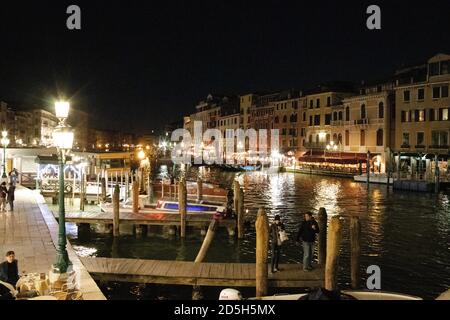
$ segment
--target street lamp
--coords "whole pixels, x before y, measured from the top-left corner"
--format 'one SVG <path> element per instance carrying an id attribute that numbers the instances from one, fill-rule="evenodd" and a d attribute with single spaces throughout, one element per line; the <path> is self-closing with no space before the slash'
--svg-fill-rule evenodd
<path id="1" fill-rule="evenodd" d="M 3 179 L 7 178 L 6 171 L 6 149 L 10 141 L 7 137 L 8 133 L 5 129 L 3 132 L 2 130 L 2 136 L 1 143 L 3 147 L 3 172 L 2 177 Z"/>
<path id="2" fill-rule="evenodd" d="M 70 103 L 63 101 L 55 102 L 55 112 L 56 116 L 59 120 L 59 125 L 54 129 L 53 135 L 54 145 L 58 148 L 59 170 L 59 223 L 58 246 L 57 250 L 56 261 L 53 266 L 53 273 L 65 274 L 72 264 L 69 259 L 66 247 L 67 242 L 66 238 L 65 219 L 65 212 L 64 195 L 65 191 L 64 180 L 64 169 L 66 154 L 72 149 L 74 137 L 74 134 L 69 125 L 65 123 L 69 113 Z"/>

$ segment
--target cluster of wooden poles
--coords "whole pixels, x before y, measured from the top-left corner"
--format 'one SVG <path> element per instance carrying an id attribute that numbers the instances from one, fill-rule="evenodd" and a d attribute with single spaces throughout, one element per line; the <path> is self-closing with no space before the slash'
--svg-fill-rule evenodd
<path id="1" fill-rule="evenodd" d="M 244 192 L 238 181 L 234 181 L 233 187 L 234 191 L 234 211 L 237 217 L 237 228 L 238 238 L 241 239 L 244 237 L 244 217 L 245 213 L 244 206 Z M 186 235 L 187 201 L 187 193 L 186 182 L 183 178 L 178 184 L 177 190 L 178 192 L 178 201 L 180 220 L 180 237 L 185 239 Z M 120 220 L 120 189 L 117 183 L 114 188 L 112 200 L 113 204 L 113 235 L 117 238 L 120 234 L 119 230 Z M 139 182 L 135 180 L 132 185 L 132 196 L 133 200 L 132 203 L 133 207 L 132 212 L 139 215 Z M 201 178 L 198 178 L 197 183 L 197 201 L 202 201 L 202 195 L 203 183 Z M 102 179 L 102 199 L 106 199 L 106 194 L 105 179 Z"/>
<path id="2" fill-rule="evenodd" d="M 339 216 L 331 216 L 328 226 L 328 218 L 325 208 L 320 208 L 318 215 L 319 234 L 318 241 L 318 266 L 325 266 L 325 275 L 324 287 L 328 290 L 333 291 L 338 289 L 337 275 L 340 249 L 342 240 L 342 231 L 343 219 Z M 267 295 L 268 289 L 268 260 L 269 238 L 269 224 L 267 215 L 264 209 L 260 208 L 258 212 L 257 219 L 255 224 L 256 230 L 256 297 L 261 297 Z M 350 218 L 351 266 L 351 285 L 352 289 L 358 289 L 360 282 L 360 254 L 361 250 L 360 241 L 361 227 L 359 217 L 354 216 Z"/>

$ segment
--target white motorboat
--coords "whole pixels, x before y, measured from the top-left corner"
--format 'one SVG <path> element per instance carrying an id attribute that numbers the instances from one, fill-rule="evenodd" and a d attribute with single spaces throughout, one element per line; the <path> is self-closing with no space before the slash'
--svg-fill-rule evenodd
<path id="1" fill-rule="evenodd" d="M 387 184 L 388 182 L 388 178 L 386 174 L 370 174 L 369 179 L 369 183 L 382 184 Z M 367 175 L 365 174 L 361 174 L 363 175 L 358 175 L 354 176 L 354 181 L 366 183 L 367 181 Z M 389 184 L 393 184 L 394 180 L 391 176 L 389 179 Z"/>
<path id="2" fill-rule="evenodd" d="M 345 299 L 366 300 L 423 300 L 422 298 L 410 295 L 390 292 L 381 291 L 359 290 L 342 290 L 340 294 L 343 294 Z M 301 294 L 281 294 L 259 298 L 258 300 L 300 300 L 308 295 L 306 292 Z M 251 300 L 256 300 L 256 298 L 251 298 Z"/>

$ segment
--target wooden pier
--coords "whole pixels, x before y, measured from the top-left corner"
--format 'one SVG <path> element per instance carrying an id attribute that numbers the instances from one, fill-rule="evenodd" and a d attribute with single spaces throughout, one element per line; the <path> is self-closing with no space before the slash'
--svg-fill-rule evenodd
<path id="1" fill-rule="evenodd" d="M 177 226 L 180 225 L 180 215 L 177 213 L 169 213 L 162 211 L 159 212 L 143 214 L 139 213 L 137 214 L 129 212 L 120 212 L 120 224 L 143 225 Z M 94 213 L 86 212 L 66 212 L 66 222 L 70 222 L 80 224 L 113 224 L 113 213 L 99 212 Z M 186 217 L 186 226 L 201 227 L 208 227 L 215 214 L 207 214 L 203 213 L 201 214 L 188 214 Z M 220 219 L 219 224 L 220 226 L 234 229 L 236 226 L 236 219 Z M 57 212 L 54 212 L 55 218 L 58 218 Z"/>
<path id="2" fill-rule="evenodd" d="M 148 260 L 134 259 L 97 258 L 80 258 L 83 264 L 94 279 L 102 281 L 109 281 L 179 285 L 217 286 L 246 287 L 255 287 L 255 275 L 256 265 L 249 263 L 200 263 L 181 261 Z M 323 286 L 324 282 L 324 270 L 321 266 L 309 272 L 303 271 L 301 264 L 280 264 L 281 271 L 268 275 L 268 287 L 292 287 L 297 288 Z"/>

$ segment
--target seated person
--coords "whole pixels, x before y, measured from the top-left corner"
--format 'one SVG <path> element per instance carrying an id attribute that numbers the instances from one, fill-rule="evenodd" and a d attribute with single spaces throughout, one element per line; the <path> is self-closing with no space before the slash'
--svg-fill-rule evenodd
<path id="1" fill-rule="evenodd" d="M 4 282 L 8 283 L 15 287 L 18 280 L 19 280 L 18 267 L 18 262 L 15 258 L 15 254 L 14 251 L 8 251 L 6 254 L 6 261 L 0 264 L 0 280 Z"/>

